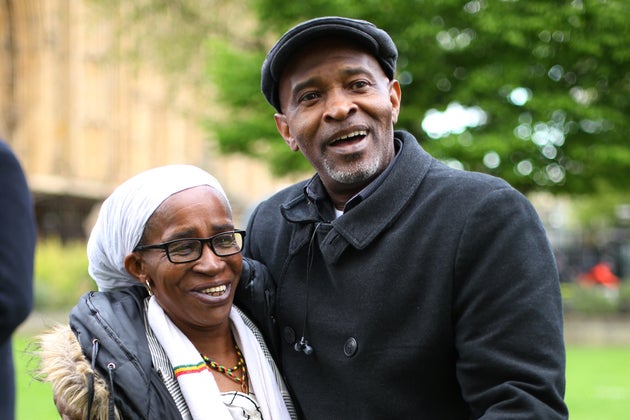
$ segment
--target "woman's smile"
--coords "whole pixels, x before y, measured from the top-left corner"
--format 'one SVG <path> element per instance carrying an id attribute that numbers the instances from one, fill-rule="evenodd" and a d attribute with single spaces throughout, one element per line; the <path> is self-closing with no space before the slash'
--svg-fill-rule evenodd
<path id="1" fill-rule="evenodd" d="M 191 291 L 192 295 L 202 303 L 205 304 L 219 305 L 224 304 L 231 304 L 231 294 L 232 286 L 230 282 L 225 284 L 210 286 L 205 286 L 201 288 Z"/>

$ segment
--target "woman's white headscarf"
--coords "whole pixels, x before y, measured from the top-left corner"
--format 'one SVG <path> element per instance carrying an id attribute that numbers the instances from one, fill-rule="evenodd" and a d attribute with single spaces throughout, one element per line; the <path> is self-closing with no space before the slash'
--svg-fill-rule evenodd
<path id="1" fill-rule="evenodd" d="M 95 281 L 100 291 L 105 291 L 138 284 L 138 281 L 127 272 L 124 265 L 124 259 L 138 245 L 148 220 L 162 202 L 175 193 L 197 186 L 207 185 L 217 190 L 225 199 L 229 207 L 229 202 L 222 187 L 216 178 L 200 168 L 190 165 L 170 165 L 151 169 L 134 176 L 123 183 L 106 199 L 102 205 L 95 225 L 88 240 L 87 251 L 89 263 L 88 272 Z"/>

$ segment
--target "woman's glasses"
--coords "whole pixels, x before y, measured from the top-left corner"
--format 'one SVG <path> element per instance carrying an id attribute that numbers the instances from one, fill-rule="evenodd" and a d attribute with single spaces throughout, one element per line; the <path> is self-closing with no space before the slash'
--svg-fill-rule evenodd
<path id="1" fill-rule="evenodd" d="M 191 262 L 200 259 L 203 252 L 204 244 L 208 244 L 213 253 L 220 257 L 227 257 L 241 252 L 245 230 L 236 230 L 219 233 L 208 238 L 191 238 L 179 239 L 159 244 L 149 245 L 138 245 L 133 251 L 141 251 L 151 249 L 160 249 L 164 250 L 169 261 L 175 264 Z"/>

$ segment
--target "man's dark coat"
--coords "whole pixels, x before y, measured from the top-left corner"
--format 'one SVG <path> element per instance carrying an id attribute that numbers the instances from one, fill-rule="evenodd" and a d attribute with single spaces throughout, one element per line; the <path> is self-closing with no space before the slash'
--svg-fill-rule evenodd
<path id="1" fill-rule="evenodd" d="M 305 195 L 306 182 L 290 186 L 259 205 L 250 218 L 244 253 L 268 266 L 277 285 L 240 284 L 239 305 L 258 301 L 259 307 L 249 306 L 263 326 L 274 325 L 276 333 L 267 335 L 270 342 L 278 341 L 278 361 L 306 419 L 384 419 L 388 418 L 463 419 L 472 417 L 552 419 L 566 417 L 562 309 L 556 265 L 543 226 L 528 200 L 504 181 L 486 175 L 453 169 L 428 155 L 409 133 L 396 131 L 403 145 L 392 171 L 374 193 L 336 220 L 329 200 L 314 200 Z M 305 343 L 314 351 L 307 355 Z M 316 175 L 310 182 L 320 182 Z"/>

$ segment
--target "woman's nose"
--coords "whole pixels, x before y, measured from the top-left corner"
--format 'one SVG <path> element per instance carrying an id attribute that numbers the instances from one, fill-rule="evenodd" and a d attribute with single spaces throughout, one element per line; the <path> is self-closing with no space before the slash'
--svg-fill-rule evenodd
<path id="1" fill-rule="evenodd" d="M 203 245 L 201 257 L 197 261 L 197 265 L 196 263 L 194 267 L 204 271 L 215 270 L 220 270 L 225 263 L 222 257 L 217 256 L 213 251 L 210 243 L 204 243 Z"/>

